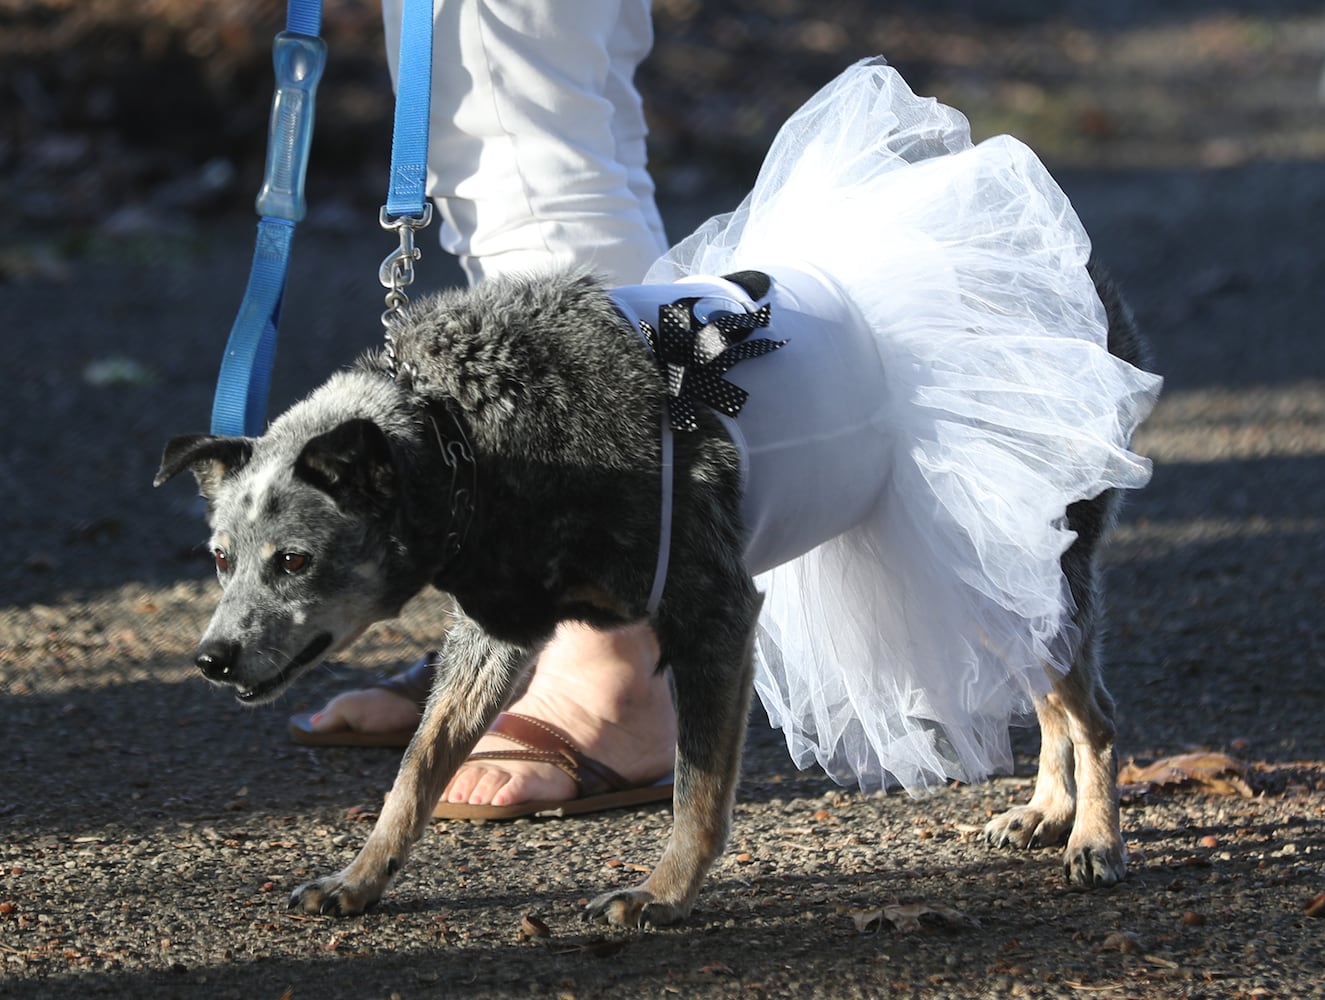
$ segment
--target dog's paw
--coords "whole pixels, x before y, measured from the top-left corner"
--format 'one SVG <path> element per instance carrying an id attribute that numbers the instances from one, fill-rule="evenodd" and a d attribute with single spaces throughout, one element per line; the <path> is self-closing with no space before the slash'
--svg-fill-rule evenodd
<path id="1" fill-rule="evenodd" d="M 1107 887 L 1115 884 L 1126 877 L 1128 855 L 1120 837 L 1089 842 L 1075 838 L 1069 840 L 1063 863 L 1065 877 L 1070 885 L 1086 888 Z"/>
<path id="2" fill-rule="evenodd" d="M 361 914 L 372 908 L 380 899 L 381 891 L 351 884 L 343 876 L 343 872 L 338 874 L 307 882 L 294 889 L 288 901 L 288 909 L 311 913 L 347 917 Z"/>
<path id="3" fill-rule="evenodd" d="M 1073 816 L 1071 812 L 1063 814 L 1053 814 L 1030 805 L 1025 805 L 1012 808 L 989 821 L 984 830 L 985 842 L 994 847 L 1011 847 L 1025 849 L 1047 846 L 1061 842 L 1072 826 Z"/>
<path id="4" fill-rule="evenodd" d="M 617 890 L 602 894 L 589 903 L 583 914 L 585 919 L 625 928 L 639 928 L 646 925 L 663 926 L 682 922 L 689 914 L 691 906 L 671 904 L 655 899 L 652 893 L 643 889 Z"/>

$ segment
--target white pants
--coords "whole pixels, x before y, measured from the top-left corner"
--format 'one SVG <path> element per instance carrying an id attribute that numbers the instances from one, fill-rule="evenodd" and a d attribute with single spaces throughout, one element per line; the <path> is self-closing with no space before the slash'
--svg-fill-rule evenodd
<path id="1" fill-rule="evenodd" d="M 653 43 L 649 0 L 434 0 L 435 29 L 427 190 L 442 215 L 441 246 L 458 257 L 470 283 L 499 274 L 570 265 L 588 265 L 614 283 L 636 283 L 667 246 L 646 164 L 646 122 L 632 76 Z M 393 81 L 397 79 L 402 0 L 383 0 L 387 53 Z"/>

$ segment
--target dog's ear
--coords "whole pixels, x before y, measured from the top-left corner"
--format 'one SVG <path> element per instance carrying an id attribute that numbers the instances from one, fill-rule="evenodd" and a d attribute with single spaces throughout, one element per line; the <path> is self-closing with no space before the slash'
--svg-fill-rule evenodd
<path id="1" fill-rule="evenodd" d="M 375 506 L 388 502 L 397 495 L 396 465 L 389 441 L 380 427 L 368 419 L 352 419 L 310 440 L 304 447 L 295 463 L 295 476 L 331 496 L 338 504 L 351 506 L 363 503 Z"/>
<path id="2" fill-rule="evenodd" d="M 250 458 L 252 451 L 252 439 L 244 437 L 222 437 L 204 434 L 179 435 L 170 440 L 165 447 L 160 467 L 153 482 L 157 488 L 185 469 L 190 469 L 196 477 L 201 495 L 210 501 L 215 495 L 223 479 L 243 466 Z"/>

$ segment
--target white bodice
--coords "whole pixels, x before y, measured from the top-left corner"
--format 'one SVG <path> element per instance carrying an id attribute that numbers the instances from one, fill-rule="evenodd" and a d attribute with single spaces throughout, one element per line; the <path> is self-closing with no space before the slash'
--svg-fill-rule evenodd
<path id="1" fill-rule="evenodd" d="M 769 304 L 771 325 L 750 335 L 788 341 L 780 350 L 735 364 L 724 376 L 751 394 L 736 419 L 720 415 L 741 455 L 747 567 L 754 576 L 794 558 L 857 524 L 874 505 L 887 478 L 889 437 L 880 431 L 885 403 L 882 364 L 871 330 L 830 278 L 807 270 L 779 267 L 764 270 L 773 281 L 768 295 L 756 301 L 739 285 L 718 277 L 690 276 L 675 283 L 626 286 L 612 290 L 612 299 L 637 329 L 640 319 L 657 326 L 659 308 L 683 298 L 700 297 L 694 313 L 703 322 L 722 312 L 744 313 Z"/>

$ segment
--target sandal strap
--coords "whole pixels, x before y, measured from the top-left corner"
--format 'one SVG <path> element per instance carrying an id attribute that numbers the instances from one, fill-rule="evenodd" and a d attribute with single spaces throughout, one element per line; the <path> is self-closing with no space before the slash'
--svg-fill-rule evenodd
<path id="1" fill-rule="evenodd" d="M 587 756 L 560 730 L 541 720 L 515 712 L 502 712 L 487 730 L 520 745 L 523 749 L 485 751 L 472 753 L 469 759 L 488 760 L 523 760 L 556 766 L 573 780 L 583 796 L 626 790 L 634 786 L 606 764 Z M 439 656 L 439 651 L 430 651 L 404 671 L 378 680 L 372 686 L 391 691 L 424 708 L 433 685 Z"/>
<path id="2" fill-rule="evenodd" d="M 471 754 L 469 759 L 506 760 L 524 760 L 550 764 L 559 768 L 575 782 L 583 796 L 628 789 L 633 786 L 610 767 L 583 754 L 564 733 L 544 721 L 518 713 L 502 712 L 487 730 L 521 745 L 522 750 L 486 751 Z"/>
<path id="3" fill-rule="evenodd" d="M 433 685 L 439 654 L 436 650 L 429 652 L 404 671 L 375 681 L 372 686 L 393 692 L 423 708 L 426 703 Z"/>

